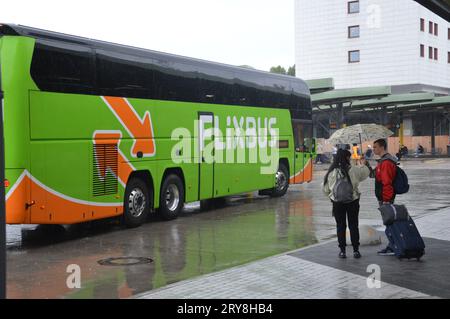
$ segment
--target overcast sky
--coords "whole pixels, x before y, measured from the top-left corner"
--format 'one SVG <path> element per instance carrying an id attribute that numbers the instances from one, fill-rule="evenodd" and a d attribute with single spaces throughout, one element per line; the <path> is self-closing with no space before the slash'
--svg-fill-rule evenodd
<path id="1" fill-rule="evenodd" d="M 71 34 L 177 54 L 236 65 L 250 65 L 259 69 L 266 70 L 275 65 L 289 66 L 294 64 L 294 0 L 134 0 L 79 0 L 75 1 L 65 0 L 18 0 L 10 1 L 2 0 L 0 7 L 0 22 L 21 24 Z"/>

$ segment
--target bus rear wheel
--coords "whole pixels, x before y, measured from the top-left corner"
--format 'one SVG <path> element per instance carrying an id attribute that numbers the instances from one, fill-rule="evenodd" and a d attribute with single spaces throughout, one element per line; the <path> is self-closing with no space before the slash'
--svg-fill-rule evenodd
<path id="1" fill-rule="evenodd" d="M 289 185 L 289 173 L 287 167 L 282 163 L 280 163 L 277 171 L 275 175 L 275 187 L 271 190 L 270 195 L 272 197 L 281 197 L 285 195 L 288 189 Z"/>
<path id="2" fill-rule="evenodd" d="M 158 214 L 165 220 L 169 220 L 176 219 L 181 211 L 184 205 L 184 199 L 185 193 L 183 183 L 179 176 L 174 174 L 169 174 L 165 179 L 161 188 L 159 205 Z"/>
<path id="3" fill-rule="evenodd" d="M 150 210 L 151 204 L 150 194 L 147 185 L 141 179 L 137 178 L 132 178 L 127 184 L 125 193 L 124 206 L 124 211 L 123 220 L 126 227 L 132 228 L 140 226 L 144 223 L 148 215 Z"/>

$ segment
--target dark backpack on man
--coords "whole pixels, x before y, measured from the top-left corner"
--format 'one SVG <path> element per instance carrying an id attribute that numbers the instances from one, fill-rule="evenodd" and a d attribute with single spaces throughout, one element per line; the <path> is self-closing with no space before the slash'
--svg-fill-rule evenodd
<path id="1" fill-rule="evenodd" d="M 408 192 L 410 187 L 408 182 L 408 178 L 406 174 L 403 169 L 398 166 L 397 165 L 397 169 L 396 176 L 393 183 L 394 190 L 396 194 L 403 194 Z"/>
<path id="2" fill-rule="evenodd" d="M 396 165 L 396 175 L 393 182 L 393 186 L 395 194 L 404 194 L 408 192 L 410 187 L 409 185 L 408 178 L 404 170 L 398 166 L 397 162 L 391 159 L 387 159 L 385 160 L 389 160 L 392 162 Z"/>

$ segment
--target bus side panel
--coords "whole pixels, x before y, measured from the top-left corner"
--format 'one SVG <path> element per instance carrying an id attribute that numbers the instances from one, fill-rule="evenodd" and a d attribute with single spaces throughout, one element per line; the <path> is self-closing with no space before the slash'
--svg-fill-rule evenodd
<path id="1" fill-rule="evenodd" d="M 31 174 L 31 197 L 33 204 L 31 208 L 31 222 L 41 224 L 69 224 L 108 217 L 115 216 L 122 212 L 121 203 L 116 205 L 96 203 L 92 188 L 92 177 L 93 167 L 91 147 L 92 142 L 88 141 L 41 141 L 32 143 L 31 152 L 32 159 Z M 103 200 L 108 199 L 113 204 L 116 200 L 117 193 L 102 197 Z"/>
<path id="2" fill-rule="evenodd" d="M 5 167 L 13 169 L 29 169 L 29 99 L 28 90 L 36 87 L 30 76 L 30 67 L 34 44 L 34 40 L 30 38 L 11 36 L 4 36 L 2 39 L 2 47 L 0 52 L 2 65 L 2 88 L 4 92 L 4 127 L 5 149 Z"/>
<path id="3" fill-rule="evenodd" d="M 29 153 L 29 133 L 28 126 L 29 122 L 28 103 L 28 90 L 36 87 L 30 76 L 30 71 L 31 59 L 33 52 L 34 40 L 30 38 L 14 36 L 3 36 L 1 39 L 0 57 L 1 63 L 1 71 L 2 89 L 4 93 L 3 105 L 4 119 L 5 165 L 5 178 L 9 181 L 10 186 L 6 188 L 6 222 L 10 224 L 30 223 L 30 211 L 27 206 L 30 202 Z"/>
<path id="4" fill-rule="evenodd" d="M 31 199 L 34 203 L 31 208 L 31 222 L 46 224 L 69 224 L 119 215 L 123 212 L 122 194 L 124 189 L 119 181 L 116 190 L 102 193 L 101 185 L 105 177 L 99 173 L 99 167 L 103 167 L 103 171 L 109 171 L 109 167 L 104 167 L 113 160 L 121 169 L 123 164 L 120 158 L 109 159 L 97 157 L 96 145 L 104 143 L 119 145 L 121 140 L 117 138 L 108 140 L 96 139 L 98 131 L 95 125 L 95 118 L 109 117 L 113 118 L 108 111 L 102 112 L 104 108 L 99 97 L 91 97 L 76 95 L 49 93 L 30 91 L 31 133 Z M 98 185 L 98 190 L 94 191 L 94 185 Z M 114 133 L 114 125 L 107 125 L 112 128 Z M 96 105 L 102 106 L 96 109 Z"/>

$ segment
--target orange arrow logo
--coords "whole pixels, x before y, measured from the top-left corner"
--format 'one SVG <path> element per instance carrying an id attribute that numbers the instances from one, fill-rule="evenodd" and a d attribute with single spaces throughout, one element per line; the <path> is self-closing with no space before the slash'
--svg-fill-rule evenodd
<path id="1" fill-rule="evenodd" d="M 138 152 L 142 152 L 144 157 L 150 157 L 155 155 L 155 144 L 153 138 L 154 135 L 150 113 L 146 111 L 143 119 L 141 119 L 133 107 L 126 98 L 116 97 L 108 97 L 102 97 L 104 101 L 115 115 L 131 137 L 135 140 L 131 150 L 131 154 L 133 157 L 137 157 Z"/>

